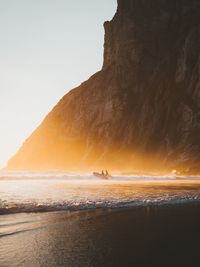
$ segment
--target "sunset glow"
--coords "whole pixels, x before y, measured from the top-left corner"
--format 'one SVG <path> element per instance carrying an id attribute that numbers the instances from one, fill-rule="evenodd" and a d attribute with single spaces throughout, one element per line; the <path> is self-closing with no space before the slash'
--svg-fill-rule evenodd
<path id="1" fill-rule="evenodd" d="M 159 267 L 199 266 L 200 214 L 200 33 L 200 1 L 195 0 L 0 0 L 0 111 L 1 136 L 0 141 L 0 267 Z"/>

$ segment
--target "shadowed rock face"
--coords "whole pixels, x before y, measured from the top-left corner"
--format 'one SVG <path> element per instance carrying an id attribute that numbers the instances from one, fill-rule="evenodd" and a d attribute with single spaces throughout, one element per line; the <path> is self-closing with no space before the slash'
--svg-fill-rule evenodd
<path id="1" fill-rule="evenodd" d="M 64 96 L 34 133 L 27 139 L 22 147 L 14 157 L 8 163 L 8 169 L 37 169 L 50 170 L 57 169 L 61 170 L 100 167 L 108 166 L 117 169 L 153 169 L 161 167 L 168 168 L 179 168 L 183 170 L 189 169 L 193 172 L 199 172 L 198 161 L 200 157 L 200 4 L 199 0 L 118 0 L 118 9 L 112 21 L 105 23 L 104 61 L 102 70 L 94 75 L 87 81 Z M 140 159 L 146 159 L 143 165 Z"/>

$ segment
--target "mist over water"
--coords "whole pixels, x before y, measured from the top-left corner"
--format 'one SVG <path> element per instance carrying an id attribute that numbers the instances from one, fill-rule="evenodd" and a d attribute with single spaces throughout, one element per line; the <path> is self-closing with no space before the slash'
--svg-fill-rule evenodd
<path id="1" fill-rule="evenodd" d="M 5 214 L 21 212 L 55 211 L 66 210 L 72 211 L 102 208 L 121 208 L 138 206 L 157 205 L 183 203 L 187 202 L 200 201 L 200 177 L 176 177 L 172 175 L 164 176 L 141 176 L 135 175 L 129 176 L 115 175 L 109 180 L 98 179 L 91 174 L 50 173 L 36 173 L 20 172 L 16 173 L 12 172 L 2 172 L 0 176 L 0 214 Z"/>

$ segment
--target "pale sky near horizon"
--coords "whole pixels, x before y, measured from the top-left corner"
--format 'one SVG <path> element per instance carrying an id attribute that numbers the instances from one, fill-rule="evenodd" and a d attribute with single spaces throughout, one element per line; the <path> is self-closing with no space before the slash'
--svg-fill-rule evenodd
<path id="1" fill-rule="evenodd" d="M 117 0 L 0 0 L 0 85 L 0 122 L 1 128 L 0 132 L 1 136 L 0 141 L 0 168 L 4 166 L 9 158 L 14 154 L 24 141 L 40 123 L 62 96 L 88 78 L 97 71 L 100 70 L 103 62 L 103 52 L 104 34 L 103 23 L 107 20 L 111 20 L 115 13 L 117 6 Z"/>

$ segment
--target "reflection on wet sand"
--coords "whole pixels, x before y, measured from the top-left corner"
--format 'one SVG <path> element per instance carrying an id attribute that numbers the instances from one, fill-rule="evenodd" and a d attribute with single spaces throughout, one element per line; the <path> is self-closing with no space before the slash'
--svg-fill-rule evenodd
<path id="1" fill-rule="evenodd" d="M 51 267 L 64 266 L 75 267 L 90 266 L 94 267 L 109 266 L 123 267 L 136 266 L 146 266 L 150 267 L 161 266 L 198 266 L 199 254 L 199 245 L 200 204 L 189 204 L 170 206 L 158 206 L 138 207 L 122 210 L 101 210 L 70 212 L 33 213 L 25 214 L 26 213 L 5 215 L 0 216 L 1 233 L 0 240 L 0 266 L 4 267 L 15 266 L 25 267 L 29 266 L 34 267 Z"/>

